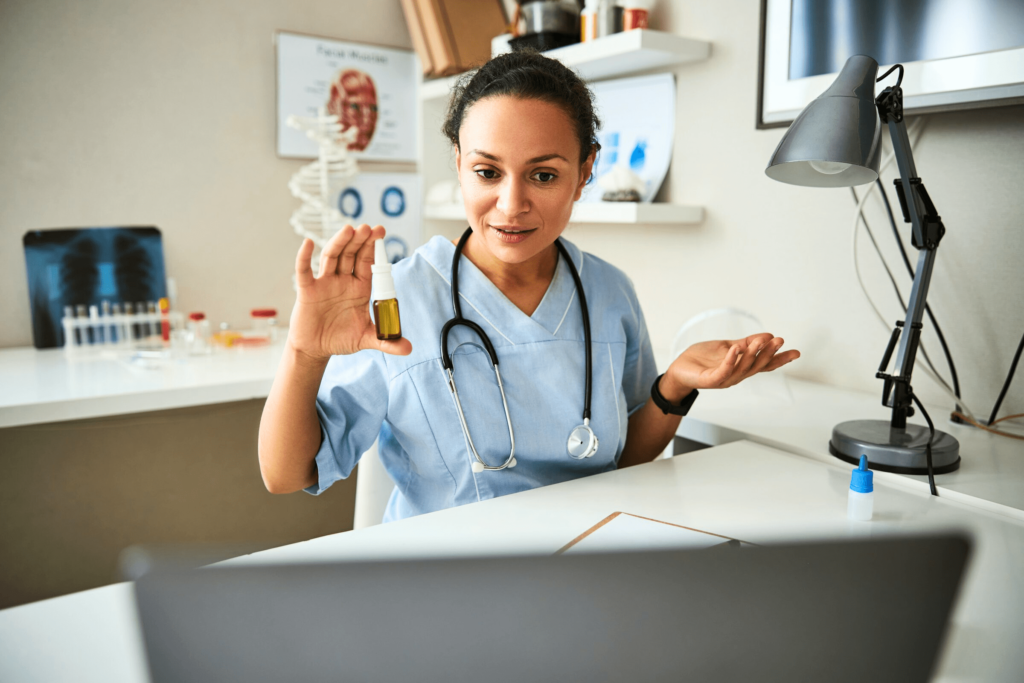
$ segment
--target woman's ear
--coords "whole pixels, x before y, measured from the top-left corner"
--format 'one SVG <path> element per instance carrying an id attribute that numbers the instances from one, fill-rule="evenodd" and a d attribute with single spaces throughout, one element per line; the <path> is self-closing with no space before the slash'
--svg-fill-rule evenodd
<path id="1" fill-rule="evenodd" d="M 579 183 L 574 196 L 574 201 L 578 201 L 580 199 L 583 190 L 591 176 L 596 156 L 596 150 L 592 150 L 581 166 Z"/>

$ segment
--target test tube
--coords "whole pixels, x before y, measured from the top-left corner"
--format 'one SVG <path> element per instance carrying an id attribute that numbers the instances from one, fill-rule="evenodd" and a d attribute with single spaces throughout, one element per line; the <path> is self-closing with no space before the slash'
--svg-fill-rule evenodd
<path id="1" fill-rule="evenodd" d="M 103 326 L 99 322 L 99 307 L 93 304 L 89 306 L 89 318 L 91 323 L 90 327 L 91 343 L 96 344 L 100 344 L 104 343 Z"/>
<path id="2" fill-rule="evenodd" d="M 147 309 L 147 313 L 151 316 L 151 320 L 155 320 L 155 324 L 147 324 L 147 337 L 161 335 L 161 329 L 158 314 L 157 301 L 151 301 L 146 303 Z"/>
<path id="3" fill-rule="evenodd" d="M 126 337 L 126 342 L 131 343 L 137 338 L 136 324 L 132 322 L 133 308 L 132 304 L 126 301 L 123 305 L 123 314 L 125 317 L 125 321 L 122 329 L 124 330 Z"/>
<path id="4" fill-rule="evenodd" d="M 111 313 L 115 320 L 111 327 L 113 334 L 113 342 L 122 342 L 124 341 L 123 337 L 124 329 L 121 319 L 121 306 L 117 303 L 113 303 L 111 306 Z"/>
<path id="5" fill-rule="evenodd" d="M 115 330 L 110 323 L 111 308 L 109 300 L 102 300 L 100 306 L 100 315 L 103 322 L 102 330 L 105 343 L 113 343 Z"/>
<path id="6" fill-rule="evenodd" d="M 70 328 L 65 325 L 61 326 L 66 335 L 71 334 L 71 338 L 65 337 L 65 346 L 74 346 L 77 342 L 76 336 L 77 336 L 74 325 L 75 313 L 75 309 L 71 306 L 65 306 L 65 316 L 62 317 L 67 321 L 72 321 L 72 325 Z"/>
<path id="7" fill-rule="evenodd" d="M 162 341 L 166 344 L 170 342 L 170 338 L 171 328 L 169 315 L 170 309 L 170 304 L 168 298 L 160 298 L 159 302 L 161 334 Z"/>
<path id="8" fill-rule="evenodd" d="M 75 331 L 77 345 L 83 345 L 91 343 L 90 332 L 86 327 L 76 322 Z M 75 306 L 76 321 L 82 321 L 87 319 L 88 315 L 86 306 L 82 303 Z"/>
<path id="9" fill-rule="evenodd" d="M 135 339 L 142 339 L 148 336 L 148 324 L 136 323 L 134 326 L 134 335 Z M 134 304 L 135 308 L 135 314 L 138 316 L 144 316 L 146 313 L 146 306 L 144 302 L 137 302 Z"/>

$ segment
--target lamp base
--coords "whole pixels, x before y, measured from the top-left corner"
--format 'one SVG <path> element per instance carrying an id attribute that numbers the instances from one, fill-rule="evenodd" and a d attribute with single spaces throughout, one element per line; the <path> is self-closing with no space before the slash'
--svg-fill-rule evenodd
<path id="1" fill-rule="evenodd" d="M 926 445 L 930 436 L 930 429 L 909 423 L 904 430 L 893 429 L 887 420 L 855 420 L 838 424 L 834 427 L 829 445 L 830 454 L 851 464 L 858 464 L 862 454 L 867 456 L 871 469 L 902 474 L 927 474 Z M 960 466 L 959 443 L 956 438 L 936 429 L 932 449 L 933 474 L 943 474 L 957 470 Z"/>

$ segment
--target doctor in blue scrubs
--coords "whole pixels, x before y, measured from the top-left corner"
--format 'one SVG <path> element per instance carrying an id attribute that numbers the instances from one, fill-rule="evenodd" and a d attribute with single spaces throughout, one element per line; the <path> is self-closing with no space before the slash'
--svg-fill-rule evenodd
<path id="1" fill-rule="evenodd" d="M 384 236 L 384 227 L 346 226 L 324 247 L 316 275 L 311 268 L 312 241 L 303 242 L 296 260 L 298 293 L 290 324 L 287 346 L 259 425 L 259 459 L 266 487 L 275 494 L 304 490 L 316 495 L 352 473 L 361 456 L 378 438 L 380 459 L 396 486 L 384 518 L 389 521 L 650 461 L 663 451 L 699 390 L 726 388 L 758 372 L 774 370 L 800 356 L 796 350 L 780 352 L 783 340 L 766 333 L 741 339 L 703 342 L 687 349 L 659 377 L 641 307 L 630 279 L 612 264 L 583 251 L 561 236 L 590 174 L 598 148 L 595 132 L 599 124 L 587 85 L 561 63 L 530 52 L 498 56 L 461 81 L 453 93 L 443 131 L 452 142 L 469 228 L 456 243 L 437 236 L 394 267 L 393 275 L 400 308 L 403 338 L 378 341 L 369 313 L 374 242 Z M 453 271 L 457 272 L 458 313 L 453 306 Z M 442 328 L 455 316 L 460 320 L 446 330 L 442 350 Z"/>

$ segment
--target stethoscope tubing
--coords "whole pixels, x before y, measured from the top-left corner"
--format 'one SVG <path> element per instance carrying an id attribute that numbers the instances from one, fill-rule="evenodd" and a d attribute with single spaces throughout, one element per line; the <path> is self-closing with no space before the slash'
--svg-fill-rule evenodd
<path id="1" fill-rule="evenodd" d="M 461 425 L 476 461 L 473 470 L 501 470 L 515 466 L 515 441 L 506 398 L 500 374 L 498 358 L 493 346 L 483 329 L 476 323 L 462 317 L 459 289 L 459 262 L 465 245 L 473 231 L 471 227 L 467 227 L 456 246 L 451 269 L 451 292 L 454 317 L 444 324 L 441 331 L 441 361 L 448 378 L 449 387 L 454 398 Z M 501 394 L 510 437 L 511 451 L 504 463 L 498 466 L 487 465 L 479 455 L 471 437 L 454 379 L 454 362 L 448 351 L 448 333 L 458 325 L 471 329 L 483 343 L 486 351 L 490 358 Z M 562 241 L 559 237 L 554 242 L 561 255 L 566 261 L 578 295 L 584 331 L 585 355 L 585 388 L 583 424 L 575 430 L 585 429 L 589 434 L 593 444 L 585 456 L 570 455 L 577 460 L 592 455 L 596 448 L 597 440 L 589 426 L 592 388 L 592 354 L 589 312 L 580 276 Z"/>

